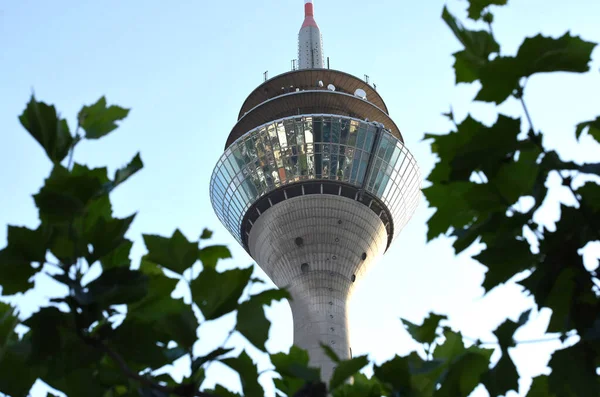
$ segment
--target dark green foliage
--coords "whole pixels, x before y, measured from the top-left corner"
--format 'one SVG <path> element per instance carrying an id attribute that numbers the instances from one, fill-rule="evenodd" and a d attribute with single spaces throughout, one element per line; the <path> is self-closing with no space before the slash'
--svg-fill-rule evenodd
<path id="1" fill-rule="evenodd" d="M 369 361 L 368 362 L 367 356 L 357 356 L 359 357 L 354 357 L 348 360 L 340 361 L 337 365 L 334 371 L 331 379 L 329 383 L 329 389 L 333 390 L 344 383 L 348 379 L 355 374 L 368 365 Z"/>
<path id="2" fill-rule="evenodd" d="M 127 117 L 129 110 L 118 106 L 107 106 L 105 97 L 101 97 L 95 104 L 88 106 L 84 106 L 78 114 L 78 121 L 81 128 L 85 130 L 87 139 L 98 139 L 114 130 L 118 127 L 115 121 L 120 121 Z"/>
<path id="3" fill-rule="evenodd" d="M 420 343 L 424 344 L 431 345 L 438 335 L 437 335 L 436 331 L 438 330 L 439 322 L 443 320 L 447 319 L 447 316 L 430 313 L 428 317 L 424 320 L 422 325 L 418 326 L 408 321 L 409 320 L 402 319 L 403 324 L 414 340 Z"/>
<path id="4" fill-rule="evenodd" d="M 194 301 L 200 309 L 206 320 L 213 320 L 233 311 L 237 308 L 239 300 L 244 290 L 248 284 L 253 270 L 252 268 L 240 269 L 234 269 L 222 272 L 217 272 L 213 267 L 207 267 L 191 284 L 191 289 Z"/>
<path id="5" fill-rule="evenodd" d="M 180 274 L 192 266 L 198 260 L 198 243 L 189 242 L 183 234 L 177 229 L 173 234 L 171 238 L 167 238 L 153 235 L 144 235 L 144 241 L 148 250 L 146 257 L 147 260 L 154 262 L 168 269 Z"/>
<path id="6" fill-rule="evenodd" d="M 222 359 L 222 362 L 230 367 L 234 370 L 239 373 L 243 391 L 245 396 L 264 396 L 264 391 L 262 387 L 258 382 L 258 369 L 252 360 L 244 350 L 238 357 Z"/>
<path id="7" fill-rule="evenodd" d="M 576 136 L 578 140 L 584 131 L 594 138 L 596 141 L 600 143 L 600 117 L 597 117 L 595 120 L 579 123 L 576 128 Z"/>
<path id="8" fill-rule="evenodd" d="M 60 163 L 67 155 L 75 140 L 71 134 L 69 128 L 65 119 L 60 119 L 54 107 L 41 102 L 37 102 L 33 94 L 26 108 L 19 119 L 24 128 L 38 141 L 45 151 L 49 159 L 54 163 Z"/>
<path id="9" fill-rule="evenodd" d="M 256 295 L 251 296 L 249 300 L 241 303 L 238 308 L 236 329 L 250 341 L 255 346 L 261 350 L 266 352 L 265 344 L 268 338 L 270 323 L 265 316 L 263 305 L 269 305 L 274 301 L 285 299 L 290 299 L 289 293 L 285 290 L 276 289 L 264 291 Z"/>
<path id="10" fill-rule="evenodd" d="M 556 152 L 545 148 L 542 132 L 535 130 L 528 110 L 525 89 L 528 78 L 541 73 L 565 72 L 582 73 L 589 71 L 590 56 L 596 44 L 567 33 L 557 39 L 540 35 L 525 39 L 514 56 L 495 56 L 500 50 L 493 37 L 491 26 L 494 20 L 489 5 L 503 5 L 504 1 L 469 0 L 468 18 L 485 21 L 489 26 L 489 32 L 468 30 L 444 9 L 443 19 L 464 48 L 455 54 L 456 82 L 480 82 L 481 88 L 475 99 L 499 104 L 512 97 L 522 107 L 527 126 L 524 131 L 520 120 L 499 115 L 496 123 L 489 128 L 469 116 L 457 124 L 451 111 L 447 116 L 456 125 L 454 130 L 442 135 L 425 134 L 425 139 L 432 139 L 431 147 L 438 160 L 428 179 L 432 184 L 424 190 L 427 200 L 436 211 L 429 221 L 428 240 L 449 232 L 455 237 L 454 248 L 458 254 L 477 241 L 486 245 L 474 258 L 488 268 L 483 285 L 486 292 L 520 274 L 520 282 L 534 298 L 537 305 L 553 310 L 547 332 L 565 335 L 575 332 L 582 338 L 574 346 L 555 352 L 550 362 L 551 374 L 534 379 L 529 396 L 574 396 L 599 394 L 597 371 L 600 360 L 600 350 L 597 345 L 600 313 L 597 272 L 586 270 L 580 250 L 590 242 L 600 240 L 600 188 L 596 182 L 574 183 L 574 179 L 585 174 L 598 175 L 599 165 L 563 161 Z M 517 328 L 527 322 L 529 315 L 525 315 L 516 323 L 508 320 L 495 331 L 502 355 L 494 367 L 488 370 L 484 368 L 481 356 L 460 360 L 473 366 L 470 374 L 481 374 L 480 379 L 463 378 L 457 383 L 450 379 L 462 372 L 455 369 L 448 371 L 435 395 L 463 395 L 480 380 L 492 396 L 504 395 L 511 390 L 518 390 L 518 374 L 509 354 L 509 348 L 514 346 L 513 335 Z M 561 205 L 561 217 L 554 227 L 548 228 L 535 222 L 534 215 L 548 197 L 547 179 L 552 172 L 558 174 L 577 202 L 577 206 Z M 575 134 L 578 139 L 585 131 L 598 141 L 600 128 L 597 119 L 577 124 Z M 522 210 L 519 200 L 527 196 L 535 201 L 530 209 Z M 530 247 L 532 239 L 537 242 L 535 249 Z M 409 325 L 412 335 L 416 335 L 414 326 Z M 433 358 L 440 358 L 436 347 Z M 408 381 L 401 383 L 408 390 Z"/>

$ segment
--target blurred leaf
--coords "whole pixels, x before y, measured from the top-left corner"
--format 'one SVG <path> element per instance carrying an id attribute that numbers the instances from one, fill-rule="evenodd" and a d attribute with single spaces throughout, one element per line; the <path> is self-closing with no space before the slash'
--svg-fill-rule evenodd
<path id="1" fill-rule="evenodd" d="M 442 397 L 467 397 L 475 388 L 480 383 L 482 375 L 488 371 L 489 361 L 493 350 L 482 349 L 475 346 L 465 348 L 461 335 L 448 329 L 443 333 L 446 339 L 443 344 L 436 346 L 432 356 L 436 359 L 445 361 L 445 366 L 447 366 L 447 370 L 441 382 L 441 386 L 435 395 Z"/>
<path id="2" fill-rule="evenodd" d="M 2 355 L 0 355 L 0 391 L 11 396 L 28 396 L 29 392 L 37 378 L 41 375 L 38 366 L 34 366 L 28 361 L 31 348 L 30 340 L 26 340 L 16 341 L 5 347 Z"/>
<path id="3" fill-rule="evenodd" d="M 301 384 L 305 382 L 320 382 L 320 370 L 316 368 L 309 368 L 309 357 L 306 351 L 296 346 L 291 346 L 291 347 L 288 353 L 279 353 L 270 355 L 271 361 L 278 373 L 284 377 L 296 378 L 302 380 Z"/>
<path id="4" fill-rule="evenodd" d="M 86 132 L 86 139 L 97 139 L 109 133 L 118 127 L 115 121 L 119 121 L 127 117 L 129 110 L 115 105 L 108 107 L 107 106 L 105 97 L 103 95 L 95 104 L 83 107 L 78 114 L 78 120 L 79 124 Z"/>
<path id="5" fill-rule="evenodd" d="M 383 387 L 376 377 L 368 378 L 363 373 L 356 373 L 353 378 L 353 385 L 345 384 L 340 386 L 332 392 L 333 397 L 381 397 L 383 394 Z"/>
<path id="6" fill-rule="evenodd" d="M 582 133 L 586 132 L 598 142 L 600 143 L 600 117 L 597 117 L 595 120 L 579 123 L 576 128 L 576 138 L 579 139 Z"/>
<path id="7" fill-rule="evenodd" d="M 588 182 L 576 190 L 576 193 L 579 194 L 584 205 L 590 208 L 594 211 L 600 212 L 600 186 L 596 183 L 592 182 Z"/>
<path id="8" fill-rule="evenodd" d="M 133 245 L 133 242 L 127 239 L 123 239 L 123 241 L 115 248 L 107 254 L 101 257 L 100 261 L 104 270 L 109 269 L 117 267 L 122 267 L 129 268 L 131 262 L 129 258 L 130 252 Z"/>
<path id="9" fill-rule="evenodd" d="M 335 363 L 339 363 L 341 360 L 337 354 L 333 350 L 329 345 L 322 343 L 320 343 L 321 348 L 322 348 L 329 359 Z"/>
<path id="10" fill-rule="evenodd" d="M 554 352 L 548 366 L 552 367 L 552 372 L 548 378 L 548 388 L 550 392 L 558 396 L 596 397 L 600 395 L 600 379 L 597 374 L 598 361 L 597 360 L 597 351 L 584 343 L 579 343 L 574 346 L 559 350 Z"/>
<path id="11" fill-rule="evenodd" d="M 335 368 L 331 379 L 329 383 L 329 391 L 333 390 L 344 383 L 345 381 L 365 367 L 370 363 L 366 355 L 352 358 L 351 359 L 342 361 L 337 364 Z"/>
<path id="12" fill-rule="evenodd" d="M 187 353 L 187 350 L 180 347 L 170 348 L 165 347 L 172 339 L 170 334 L 156 324 L 142 321 L 138 318 L 128 316 L 119 327 L 115 329 L 108 341 L 110 346 L 124 358 L 132 369 L 140 371 L 147 368 L 158 369 L 173 362 Z M 139 331 L 144 329 L 144 333 Z"/>
<path id="13" fill-rule="evenodd" d="M 85 237 L 88 243 L 94 250 L 85 258 L 90 265 L 98 260 L 108 255 L 120 246 L 128 241 L 124 237 L 135 217 L 135 214 L 127 218 L 119 219 L 118 218 L 107 220 L 100 218 Z"/>
<path id="14" fill-rule="evenodd" d="M 28 261 L 19 253 L 15 252 L 8 248 L 0 250 L 0 284 L 2 287 L 2 295 L 13 295 L 20 292 L 23 293 L 27 291 L 33 287 L 33 283 L 29 281 L 32 276 L 38 272 L 38 269 L 34 269 Z"/>
<path id="15" fill-rule="evenodd" d="M 439 382 L 440 378 L 445 371 L 444 360 L 423 360 L 415 351 L 409 355 L 404 357 L 396 356 L 391 360 L 383 363 L 381 366 L 374 365 L 374 374 L 382 383 L 389 386 L 391 390 L 402 395 L 428 396 L 433 394 L 436 389 Z"/>
<path id="16" fill-rule="evenodd" d="M 97 303 L 104 307 L 116 304 L 127 304 L 139 301 L 148 293 L 148 277 L 140 271 L 121 267 L 104 270 L 100 276 L 86 286 L 89 303 Z"/>
<path id="17" fill-rule="evenodd" d="M 472 31 L 464 28 L 448 10 L 445 6 L 441 17 L 446 23 L 460 42 L 464 45 L 464 50 L 454 53 L 456 60 L 454 66 L 456 74 L 456 83 L 465 82 L 472 82 L 478 78 L 480 69 L 487 63 L 490 55 L 499 51 L 499 46 L 489 32 L 483 31 Z"/>
<path id="18" fill-rule="evenodd" d="M 189 242 L 183 234 L 177 229 L 170 238 L 154 235 L 143 235 L 148 253 L 145 258 L 179 274 L 181 274 L 196 262 L 198 255 L 198 244 L 195 242 Z"/>
<path id="19" fill-rule="evenodd" d="M 143 168 L 143 163 L 138 152 L 135 157 L 124 167 L 117 170 L 113 182 L 113 188 L 119 185 L 124 182 L 130 177 Z"/>
<path id="20" fill-rule="evenodd" d="M 273 300 L 280 300 L 289 298 L 289 294 L 286 290 L 276 289 L 272 289 L 260 293 L 256 295 L 251 296 L 249 300 L 241 303 L 238 308 L 236 329 L 257 348 L 266 352 L 265 344 L 268 338 L 269 331 L 271 324 L 265 316 L 263 305 L 270 305 Z"/>
<path id="21" fill-rule="evenodd" d="M 418 326 L 404 319 L 401 319 L 405 327 L 415 341 L 431 345 L 438 335 L 437 335 L 436 331 L 438 327 L 441 320 L 447 319 L 447 316 L 443 315 L 438 315 L 434 313 L 430 313 L 424 320 L 422 325 Z"/>
<path id="22" fill-rule="evenodd" d="M 482 17 L 482 13 L 488 6 L 493 5 L 497 5 L 499 6 L 506 5 L 508 0 L 469 0 L 468 17 L 474 20 L 478 20 Z"/>
<path id="23" fill-rule="evenodd" d="M 515 366 L 509 354 L 508 348 L 516 346 L 513 336 L 517 329 L 523 325 L 528 321 L 531 310 L 522 313 L 517 323 L 508 319 L 499 326 L 494 332 L 501 349 L 502 356 L 493 369 L 491 369 L 484 376 L 483 382 L 487 389 L 490 395 L 505 395 L 509 390 L 519 391 L 519 375 Z"/>
<path id="24" fill-rule="evenodd" d="M 212 267 L 212 268 L 216 267 L 218 260 L 231 258 L 231 254 L 229 250 L 226 246 L 220 245 L 214 245 L 205 247 L 199 251 L 198 258 L 202 261 L 204 268 Z"/>
<path id="25" fill-rule="evenodd" d="M 15 309 L 11 305 L 1 302 L 0 303 L 0 363 L 2 360 L 5 352 L 10 343 L 13 342 L 17 339 L 15 331 L 15 328 L 19 322 L 18 318 L 15 314 Z"/>
<path id="26" fill-rule="evenodd" d="M 549 391 L 548 382 L 548 375 L 541 375 L 533 378 L 532 384 L 528 393 L 526 397 L 555 397 L 555 394 L 551 394 Z"/>
<path id="27" fill-rule="evenodd" d="M 192 365 L 192 372 L 198 371 L 204 364 L 208 362 L 213 361 L 229 353 L 235 349 L 232 348 L 218 348 L 203 356 L 197 357 L 193 360 Z"/>
<path id="28" fill-rule="evenodd" d="M 238 301 L 249 281 L 253 270 L 251 267 L 244 269 L 233 269 L 220 273 L 211 267 L 206 267 L 191 284 L 191 290 L 194 301 L 198 306 L 202 312 L 206 320 L 212 320 L 220 317 L 234 310 L 238 307 Z"/>
<path id="29" fill-rule="evenodd" d="M 210 239 L 212 237 L 213 233 L 213 232 L 205 228 L 205 230 L 204 228 L 200 237 L 200 239 Z"/>
<path id="30" fill-rule="evenodd" d="M 38 194 L 34 195 L 35 203 L 38 208 L 42 222 L 48 221 L 53 223 L 66 222 L 70 222 L 75 216 L 83 214 L 85 209 L 91 202 L 95 198 L 103 193 L 104 184 L 109 181 L 106 175 L 106 169 L 90 169 L 76 164 L 71 172 L 59 165 L 55 166 L 51 174 Z"/>
<path id="31" fill-rule="evenodd" d="M 264 396 L 264 391 L 258 380 L 258 373 L 257 366 L 244 350 L 238 357 L 224 359 L 220 361 L 238 373 L 241 381 L 244 396 Z"/>
<path id="32" fill-rule="evenodd" d="M 530 269 L 536 265 L 536 256 L 531 253 L 530 247 L 528 242 L 521 240 L 512 239 L 504 241 L 500 241 L 492 246 L 487 247 L 479 254 L 472 257 L 484 265 L 488 267 L 482 287 L 483 286 L 486 292 L 503 283 L 508 281 L 518 273 L 525 270 Z"/>
<path id="33" fill-rule="evenodd" d="M 537 73 L 554 72 L 562 71 L 567 72 L 585 72 L 589 70 L 589 64 L 591 53 L 596 44 L 584 41 L 568 33 L 557 39 L 551 38 L 540 35 L 525 39 L 518 51 L 516 57 L 498 57 L 484 65 L 480 70 L 480 80 L 482 87 L 475 99 L 480 101 L 502 103 L 519 88 L 519 80 Z"/>
<path id="34" fill-rule="evenodd" d="M 588 42 L 583 40 L 579 37 L 570 35 L 570 33 L 566 33 L 558 39 L 543 36 L 540 34 L 532 38 L 526 38 L 519 49 L 516 57 L 523 71 L 522 76 L 530 76 L 536 73 L 553 72 L 559 71 L 581 73 L 588 71 L 591 58 L 591 54 L 597 43 Z"/>
<path id="35" fill-rule="evenodd" d="M 214 389 L 208 390 L 204 390 L 205 393 L 214 395 L 220 397 L 241 397 L 240 394 L 232 392 L 224 387 L 220 385 L 216 385 Z"/>
<path id="36" fill-rule="evenodd" d="M 41 225 L 36 230 L 32 230 L 25 227 L 18 227 L 9 225 L 7 234 L 8 246 L 12 250 L 19 253 L 26 261 L 33 262 L 44 263 L 46 258 L 46 254 L 48 242 L 50 235 L 48 228 Z"/>
<path id="37" fill-rule="evenodd" d="M 57 114 L 55 107 L 42 102 L 38 102 L 33 95 L 19 119 L 24 128 L 41 144 L 50 160 L 56 164 L 60 163 L 67 155 L 75 139 L 71 136 L 68 125 L 65 119 L 60 119 Z"/>

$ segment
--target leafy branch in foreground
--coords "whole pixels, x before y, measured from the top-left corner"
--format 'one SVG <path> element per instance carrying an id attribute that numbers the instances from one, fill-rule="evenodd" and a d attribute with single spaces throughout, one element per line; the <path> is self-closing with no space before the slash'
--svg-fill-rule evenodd
<path id="1" fill-rule="evenodd" d="M 600 304 L 597 272 L 585 268 L 580 250 L 592 242 L 600 240 L 600 208 L 597 204 L 600 190 L 595 178 L 600 175 L 600 163 L 578 163 L 562 160 L 557 152 L 547 149 L 543 142 L 544 134 L 536 129 L 525 98 L 525 92 L 528 79 L 540 73 L 561 72 L 583 73 L 588 71 L 592 51 L 597 45 L 567 33 L 557 39 L 540 35 L 525 39 L 514 56 L 501 55 L 499 45 L 493 36 L 491 6 L 507 3 L 484 0 L 470 0 L 469 17 L 475 20 L 484 20 L 489 26 L 487 30 L 472 31 L 467 29 L 445 8 L 442 17 L 465 48 L 455 54 L 456 83 L 480 82 L 481 86 L 475 100 L 500 104 L 511 98 L 521 105 L 526 122 L 500 114 L 493 125 L 487 126 L 468 116 L 446 135 L 425 134 L 438 160 L 428 179 L 432 184 L 423 190 L 429 204 L 437 210 L 428 222 L 428 240 L 449 232 L 455 238 L 454 247 L 458 254 L 477 241 L 484 244 L 485 249 L 473 257 L 488 268 L 483 285 L 486 292 L 519 276 L 519 284 L 532 294 L 538 306 L 551 308 L 552 315 L 547 332 L 563 335 L 579 335 L 577 344 L 554 353 L 549 365 L 553 373 L 535 379 L 530 395 L 583 396 L 600 396 L 600 384 L 596 373 L 600 363 Z M 514 332 L 515 323 L 507 322 L 496 331 L 503 357 L 482 379 L 491 395 L 500 395 L 518 388 L 518 373 L 507 352 L 507 334 Z M 554 228 L 537 223 L 533 218 L 548 198 L 548 177 L 554 173 L 561 177 L 563 186 L 571 192 L 576 205 L 560 204 L 561 216 Z M 577 139 L 585 132 L 598 141 L 598 119 L 578 124 L 574 131 Z M 580 358 L 575 362 L 568 359 L 571 355 Z M 517 324 L 522 325 L 528 320 L 523 317 Z M 452 111 L 447 116 L 454 122 Z M 538 248 L 532 250 L 532 241 Z M 542 389 L 548 394 L 539 394 Z"/>

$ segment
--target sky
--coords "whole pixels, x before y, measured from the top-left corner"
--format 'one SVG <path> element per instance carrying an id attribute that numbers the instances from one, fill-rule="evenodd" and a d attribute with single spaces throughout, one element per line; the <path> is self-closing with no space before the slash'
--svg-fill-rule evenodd
<path id="1" fill-rule="evenodd" d="M 134 262 L 145 252 L 141 233 L 169 235 L 178 227 L 189 239 L 196 239 L 204 227 L 215 231 L 213 242 L 230 246 L 233 256 L 221 268 L 252 265 L 253 261 L 219 222 L 211 209 L 208 190 L 210 176 L 245 97 L 261 82 L 266 69 L 271 77 L 288 71 L 297 53 L 297 33 L 303 21 L 302 0 L 206 1 L 66 1 L 0 0 L 0 187 L 0 247 L 6 240 L 5 224 L 37 226 L 37 213 L 30 195 L 38 191 L 52 166 L 37 143 L 22 128 L 17 119 L 33 90 L 39 100 L 54 104 L 73 127 L 78 109 L 105 94 L 109 102 L 133 109 L 121 127 L 103 140 L 79 144 L 74 157 L 77 162 L 114 169 L 127 163 L 139 150 L 146 168 L 115 191 L 112 198 L 117 217 L 139 212 L 127 236 L 135 240 Z M 451 126 L 441 114 L 452 106 L 459 121 L 469 113 L 490 124 L 497 114 L 492 105 L 471 102 L 478 89 L 476 84 L 455 87 L 451 54 L 461 48 L 440 17 L 444 1 L 368 0 L 316 0 L 315 16 L 323 35 L 325 55 L 331 58 L 331 67 L 360 77 L 367 74 L 377 87 L 426 178 L 435 161 L 423 133 L 449 131 Z M 400 317 L 419 323 L 429 311 L 449 315 L 448 324 L 469 338 L 495 342 L 491 331 L 508 317 L 515 319 L 534 304 L 515 283 L 508 283 L 483 296 L 481 285 L 486 268 L 469 258 L 482 247 L 474 247 L 455 257 L 449 237 L 426 243 L 426 221 L 433 212 L 423 199 L 414 217 L 385 255 L 358 286 L 350 307 L 351 342 L 354 355 L 367 354 L 376 364 L 417 348 L 401 324 Z M 597 162 L 600 146 L 588 137 L 574 141 L 574 125 L 598 116 L 600 49 L 593 53 L 592 72 L 585 75 L 556 74 L 533 77 L 527 86 L 526 99 L 536 127 L 545 133 L 547 146 L 558 150 L 565 159 Z M 496 10 L 495 34 L 505 54 L 513 54 L 525 37 L 542 33 L 556 37 L 568 31 L 600 43 L 597 17 L 600 13 L 599 1 L 509 0 L 510 6 Z M 525 395 L 533 376 L 546 372 L 550 351 L 561 346 L 560 342 L 525 343 L 510 351 L 521 375 L 519 396 Z M 292 342 L 292 317 L 287 302 L 276 303 L 266 312 L 273 323 L 267 348 L 270 352 L 287 351 Z M 17 299 L 24 317 L 62 290 L 46 277 L 38 277 L 35 291 Z M 219 345 L 235 320 L 230 316 L 199 329 L 198 354 Z M 552 177 L 553 194 L 536 217 L 551 227 L 558 218 L 558 202 L 572 203 L 571 198 Z M 550 315 L 547 309 L 533 312 L 533 321 L 515 335 L 520 342 L 550 337 L 544 333 Z M 239 382 L 231 371 L 218 364 L 210 366 L 208 387 L 216 382 L 239 391 Z M 247 349 L 263 370 L 269 367 L 266 357 L 236 336 L 228 343 Z M 583 250 L 587 267 L 597 267 L 600 245 L 591 244 Z M 466 1 L 448 0 L 449 9 L 464 20 Z M 520 107 L 509 100 L 499 109 L 507 115 L 522 116 Z M 273 392 L 267 373 L 260 378 L 271 396 Z M 45 388 L 37 383 L 32 396 L 45 396 Z M 187 363 L 179 363 L 174 374 L 184 376 Z M 480 386 L 472 396 L 488 396 Z M 265 278 L 260 268 L 255 273 Z"/>

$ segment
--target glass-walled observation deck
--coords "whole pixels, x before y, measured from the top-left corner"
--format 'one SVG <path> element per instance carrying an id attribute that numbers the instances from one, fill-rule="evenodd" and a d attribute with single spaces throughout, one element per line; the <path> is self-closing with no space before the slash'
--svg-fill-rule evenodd
<path id="1" fill-rule="evenodd" d="M 219 219 L 240 243 L 244 243 L 242 223 L 247 212 L 257 201 L 277 190 L 296 183 L 307 182 L 337 182 L 341 185 L 355 187 L 358 192 L 365 192 L 380 200 L 393 220 L 393 230 L 401 230 L 417 207 L 420 195 L 420 175 L 415 159 L 402 143 L 379 124 L 337 115 L 318 115 L 314 114 L 283 118 L 255 128 L 242 136 L 229 146 L 219 160 L 211 177 L 210 192 L 212 205 Z"/>

